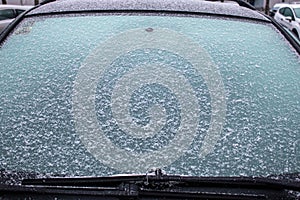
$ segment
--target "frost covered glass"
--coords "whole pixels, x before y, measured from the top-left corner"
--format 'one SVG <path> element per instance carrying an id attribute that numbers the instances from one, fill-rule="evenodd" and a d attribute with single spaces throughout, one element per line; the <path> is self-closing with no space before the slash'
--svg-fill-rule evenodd
<path id="1" fill-rule="evenodd" d="M 76 175 L 107 175 L 123 173 L 145 173 L 152 167 L 162 168 L 169 174 L 178 174 L 203 176 L 266 175 L 300 171 L 300 58 L 273 27 L 265 24 L 219 18 L 200 18 L 173 16 L 110 16 L 77 16 L 30 18 L 20 25 L 3 45 L 0 50 L 0 168 L 41 173 Z"/>

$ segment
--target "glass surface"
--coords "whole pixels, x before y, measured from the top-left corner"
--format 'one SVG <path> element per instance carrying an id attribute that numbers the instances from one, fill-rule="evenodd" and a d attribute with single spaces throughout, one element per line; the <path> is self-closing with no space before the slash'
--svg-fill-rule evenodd
<path id="1" fill-rule="evenodd" d="M 279 11 L 280 14 L 284 15 L 284 12 L 286 8 L 281 8 Z"/>
<path id="2" fill-rule="evenodd" d="M 290 8 L 286 8 L 284 12 L 284 16 L 288 16 L 293 17 L 293 13 L 291 9 Z"/>
<path id="3" fill-rule="evenodd" d="M 12 19 L 15 18 L 14 10 L 12 9 L 3 9 L 5 10 L 0 10 L 0 20 Z"/>
<path id="4" fill-rule="evenodd" d="M 300 18 L 300 8 L 294 8 L 294 11 L 297 18 Z"/>
<path id="5" fill-rule="evenodd" d="M 167 174 L 176 174 L 206 176 L 237 176 L 266 175 L 300 171 L 300 91 L 300 65 L 299 56 L 273 27 L 265 24 L 219 18 L 203 18 L 164 16 L 67 16 L 61 17 L 26 19 L 15 31 L 0 48 L 0 169 L 15 170 L 54 174 L 80 175 L 107 175 L 123 173 L 146 173 L 151 167 L 159 167 L 165 170 Z"/>

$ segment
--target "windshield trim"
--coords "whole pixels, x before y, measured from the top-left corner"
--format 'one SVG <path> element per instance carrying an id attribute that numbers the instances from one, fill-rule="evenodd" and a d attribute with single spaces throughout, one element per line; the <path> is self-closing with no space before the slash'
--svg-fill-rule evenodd
<path id="1" fill-rule="evenodd" d="M 26 17 L 38 16 L 57 15 L 78 14 L 100 14 L 121 15 L 151 15 L 158 15 L 162 16 L 167 15 L 174 15 L 178 16 L 181 15 L 185 17 L 190 16 L 208 16 L 225 17 L 229 17 L 233 19 L 245 19 L 252 20 L 258 22 L 271 22 L 269 18 L 256 18 L 245 16 L 240 16 L 228 14 L 211 13 L 203 12 L 183 11 L 158 10 L 84 10 L 82 11 L 64 11 L 56 12 L 56 11 L 45 13 L 30 13 L 25 16 Z"/>

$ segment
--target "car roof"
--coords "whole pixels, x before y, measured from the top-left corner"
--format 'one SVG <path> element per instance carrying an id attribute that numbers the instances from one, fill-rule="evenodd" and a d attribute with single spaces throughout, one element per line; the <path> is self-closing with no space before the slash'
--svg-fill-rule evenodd
<path id="1" fill-rule="evenodd" d="M 250 18 L 262 20 L 268 20 L 264 15 L 256 11 L 231 3 L 211 2 L 200 0 L 134 0 L 68 0 L 56 0 L 43 5 L 35 9 L 28 13 L 28 15 L 33 15 L 54 13 L 86 11 L 155 11 L 178 12 L 200 13 L 203 14 L 212 14 Z"/>
<path id="2" fill-rule="evenodd" d="M 300 4 L 293 3 L 291 4 L 284 4 L 280 6 L 280 8 L 283 7 L 298 8 L 300 8 Z"/>
<path id="3" fill-rule="evenodd" d="M 17 9 L 26 10 L 31 8 L 34 6 L 30 6 L 16 5 L 0 5 L 0 10 L 7 9 Z"/>
<path id="4" fill-rule="evenodd" d="M 290 5 L 287 3 L 276 3 L 276 5 L 275 3 L 273 7 L 278 7 L 278 8 L 286 5 Z"/>
<path id="5" fill-rule="evenodd" d="M 294 3 L 296 4 L 291 4 L 290 3 L 291 7 L 296 8 L 300 8 L 300 4 L 298 4 Z"/>

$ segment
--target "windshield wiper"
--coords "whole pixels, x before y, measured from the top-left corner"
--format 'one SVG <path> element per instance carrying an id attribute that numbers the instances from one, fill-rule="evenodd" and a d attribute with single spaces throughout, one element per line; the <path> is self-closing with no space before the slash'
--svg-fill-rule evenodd
<path id="1" fill-rule="evenodd" d="M 55 178 L 23 179 L 22 185 L 14 187 L 0 188 L 0 191 L 13 192 L 22 195 L 30 194 L 31 195 L 57 195 L 66 195 L 71 198 L 70 196 L 77 198 L 89 196 L 94 197 L 118 198 L 140 199 L 149 198 L 190 199 L 296 199 L 300 192 L 300 182 L 292 179 L 287 179 L 272 177 L 198 177 L 184 176 L 164 175 L 159 172 L 154 175 L 130 175 L 122 176 L 100 177 L 66 178 Z"/>

